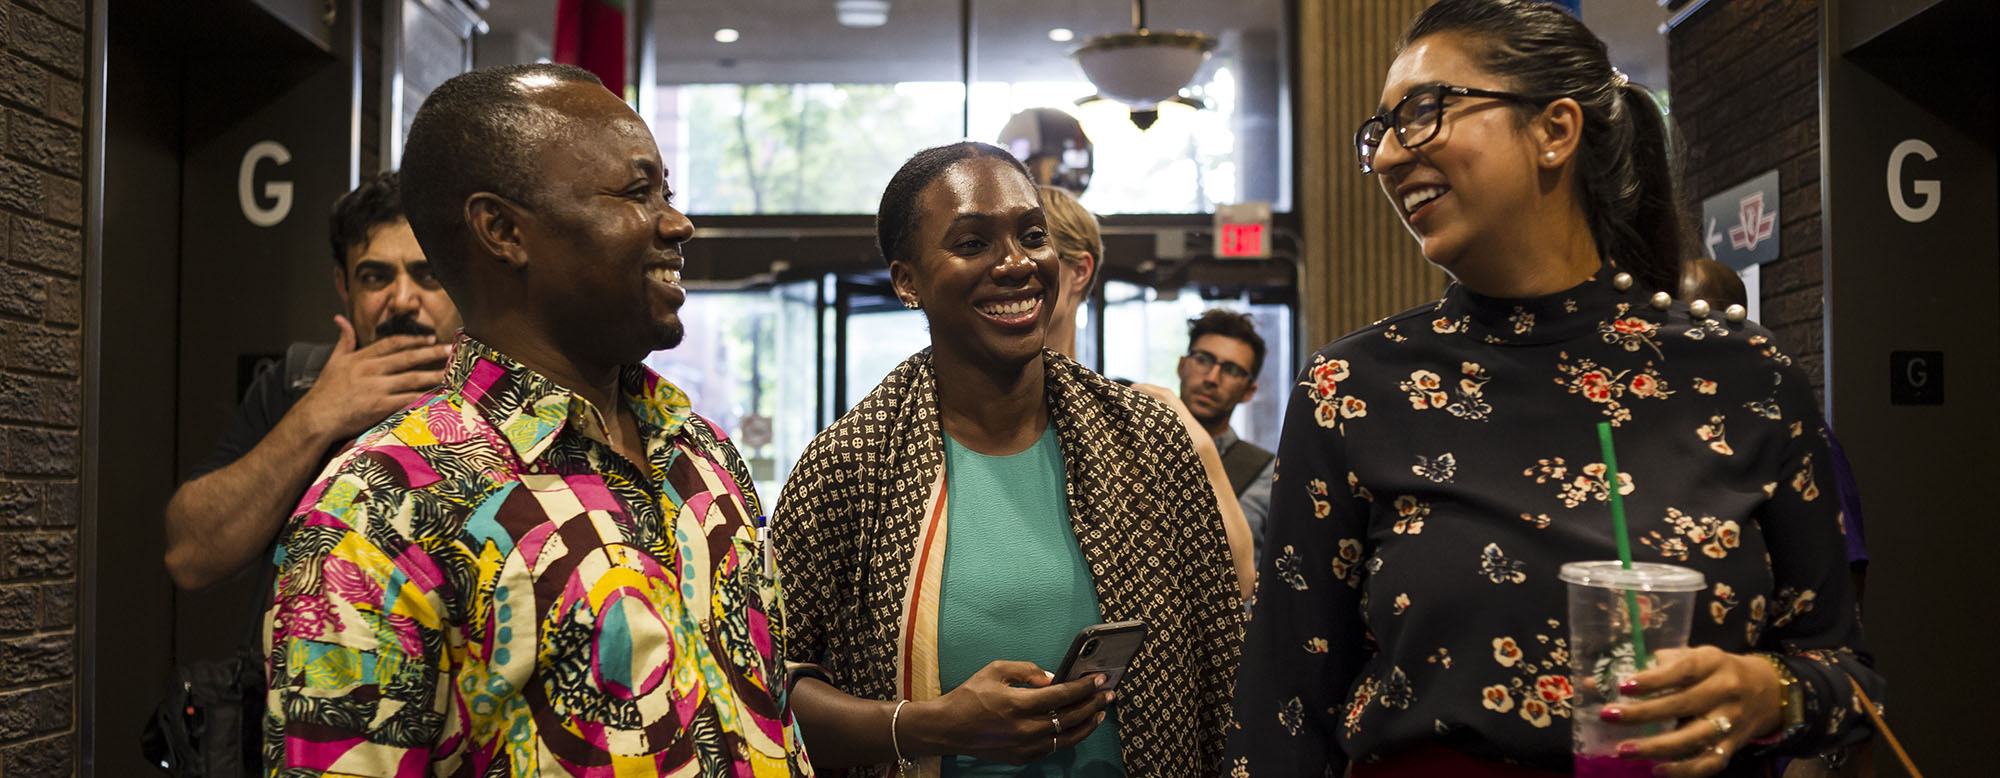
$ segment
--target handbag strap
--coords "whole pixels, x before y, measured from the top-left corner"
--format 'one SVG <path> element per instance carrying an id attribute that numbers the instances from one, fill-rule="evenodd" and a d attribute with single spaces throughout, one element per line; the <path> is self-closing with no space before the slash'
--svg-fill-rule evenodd
<path id="1" fill-rule="evenodd" d="M 1905 770 L 1914 778 L 1922 778 L 1922 774 L 1883 718 L 1874 702 L 1869 697 L 1858 682 L 1850 676 L 1849 680 L 1855 694 L 1860 701 L 1876 729 L 1886 740 L 1893 750 Z"/>

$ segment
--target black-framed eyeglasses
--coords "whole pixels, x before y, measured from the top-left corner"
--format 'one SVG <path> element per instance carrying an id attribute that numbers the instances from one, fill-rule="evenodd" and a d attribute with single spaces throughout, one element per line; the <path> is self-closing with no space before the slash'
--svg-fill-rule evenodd
<path id="1" fill-rule="evenodd" d="M 1220 365 L 1223 375 L 1235 380 L 1244 380 L 1251 377 L 1250 372 L 1242 366 L 1232 362 L 1222 360 L 1211 353 L 1201 349 L 1194 349 L 1189 351 L 1185 358 L 1191 360 L 1203 373 Z"/>
<path id="2" fill-rule="evenodd" d="M 1499 99 L 1537 106 L 1545 105 L 1555 98 L 1539 98 L 1513 93 L 1442 84 L 1434 84 L 1420 87 L 1403 97 L 1393 108 L 1370 117 L 1362 123 L 1355 133 L 1354 140 L 1358 163 L 1363 174 L 1375 173 L 1373 163 L 1377 152 L 1392 127 L 1400 144 L 1406 149 L 1418 148 L 1435 138 L 1442 123 L 1446 97 L 1479 97 Z"/>

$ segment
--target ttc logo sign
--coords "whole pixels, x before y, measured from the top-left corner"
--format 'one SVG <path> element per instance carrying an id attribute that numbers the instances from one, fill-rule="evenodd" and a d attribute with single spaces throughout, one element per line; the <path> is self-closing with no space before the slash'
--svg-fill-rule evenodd
<path id="1" fill-rule="evenodd" d="M 1754 252 L 1760 242 L 1773 237 L 1776 221 L 1776 212 L 1765 213 L 1764 193 L 1761 189 L 1742 198 L 1739 203 L 1739 224 L 1728 231 L 1732 248 Z"/>
<path id="2" fill-rule="evenodd" d="M 1737 270 L 1777 259 L 1780 255 L 1779 227 L 1781 223 L 1779 208 L 1780 187 L 1778 171 L 1774 169 L 1735 187 L 1703 200 L 1702 223 L 1706 247 L 1711 257 Z"/>

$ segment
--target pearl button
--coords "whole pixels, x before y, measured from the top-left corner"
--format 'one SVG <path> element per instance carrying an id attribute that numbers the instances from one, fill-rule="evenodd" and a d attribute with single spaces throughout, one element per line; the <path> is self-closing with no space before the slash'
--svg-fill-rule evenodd
<path id="1" fill-rule="evenodd" d="M 1711 311 L 1711 306 L 1706 300 L 1696 300 L 1689 304 L 1689 310 L 1691 315 L 1696 318 L 1707 318 Z"/>
<path id="2" fill-rule="evenodd" d="M 1629 273 L 1620 272 L 1613 277 L 1612 282 L 1615 289 L 1619 291 L 1625 291 L 1630 289 L 1635 281 Z"/>
<path id="3" fill-rule="evenodd" d="M 1655 308 L 1661 310 L 1665 310 L 1669 308 L 1672 302 L 1672 297 L 1666 292 L 1661 291 L 1654 293 L 1650 300 L 1650 304 Z"/>
<path id="4" fill-rule="evenodd" d="M 1725 311 L 1725 317 L 1729 322 L 1736 323 L 1741 323 L 1747 319 L 1747 310 L 1742 304 L 1731 304 Z"/>

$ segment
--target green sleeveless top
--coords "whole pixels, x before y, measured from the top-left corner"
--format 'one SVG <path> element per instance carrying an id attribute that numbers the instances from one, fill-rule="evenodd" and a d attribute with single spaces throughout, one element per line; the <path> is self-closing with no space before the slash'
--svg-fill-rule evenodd
<path id="1" fill-rule="evenodd" d="M 938 636 L 940 688 L 948 693 L 994 660 L 1029 661 L 1054 673 L 1078 630 L 1102 621 L 1094 584 L 1069 520 L 1062 456 L 1052 423 L 1032 447 L 1014 455 L 992 457 L 975 453 L 945 436 L 948 523 L 940 599 Z M 1018 776 L 1025 778 L 1123 778 L 1114 713 L 1077 746 L 1019 767 L 958 756 L 943 759 L 943 775 L 950 777 Z"/>

